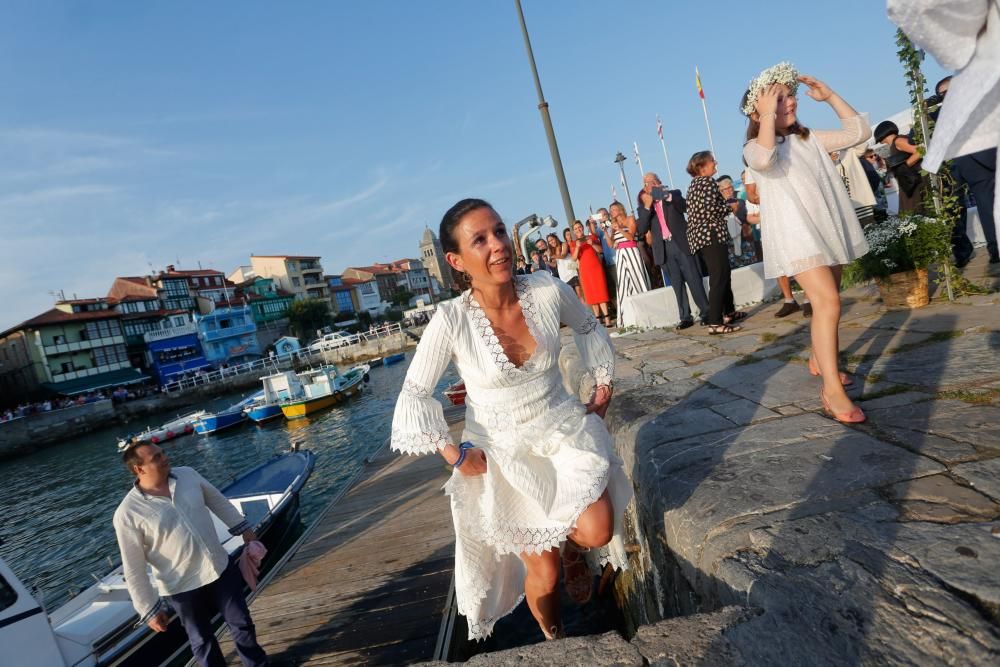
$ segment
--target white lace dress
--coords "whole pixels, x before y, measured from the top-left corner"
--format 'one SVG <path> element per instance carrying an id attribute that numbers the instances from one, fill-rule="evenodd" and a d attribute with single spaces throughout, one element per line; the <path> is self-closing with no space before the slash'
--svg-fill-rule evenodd
<path id="1" fill-rule="evenodd" d="M 838 131 L 812 130 L 806 141 L 795 135 L 779 140 L 774 149 L 764 149 L 753 139 L 744 146 L 744 156 L 757 182 L 760 200 L 760 229 L 765 277 L 792 276 L 817 267 L 845 264 L 867 253 L 868 246 L 850 198 L 829 154 L 858 144 L 870 136 L 870 130 L 861 115 L 841 120 L 843 129 Z"/>
<path id="2" fill-rule="evenodd" d="M 455 470 L 444 488 L 450 496 L 456 537 L 455 585 L 459 612 L 467 617 L 470 639 L 486 638 L 499 618 L 511 612 L 523 600 L 525 568 L 518 554 L 538 553 L 561 545 L 582 512 L 607 489 L 615 511 L 615 537 L 607 547 L 590 553 L 592 567 L 608 563 L 620 569 L 627 565 L 621 537 L 623 512 L 632 495 L 631 485 L 614 450 L 608 430 L 599 416 L 586 414 L 582 402 L 564 389 L 558 363 L 560 347 L 560 322 L 570 327 L 583 360 L 599 384 L 610 384 L 614 373 L 614 353 L 610 338 L 569 286 L 545 272 L 515 277 L 516 292 L 536 349 L 520 368 L 508 359 L 485 314 L 470 292 L 440 304 L 422 336 L 395 408 L 391 440 L 393 450 L 411 454 L 435 453 L 451 440 L 441 405 L 431 394 L 449 362 L 454 361 L 467 388 L 465 426 L 462 437 L 486 453 L 487 473 L 470 477 Z"/>

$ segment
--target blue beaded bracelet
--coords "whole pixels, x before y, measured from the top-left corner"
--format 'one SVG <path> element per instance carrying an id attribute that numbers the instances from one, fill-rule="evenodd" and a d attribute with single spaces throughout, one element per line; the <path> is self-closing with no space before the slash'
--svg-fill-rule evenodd
<path id="1" fill-rule="evenodd" d="M 453 465 L 452 463 L 452 467 L 456 469 L 463 463 L 466 457 L 467 451 L 475 446 L 470 442 L 466 441 L 459 444 L 460 453 L 459 457 Z"/>

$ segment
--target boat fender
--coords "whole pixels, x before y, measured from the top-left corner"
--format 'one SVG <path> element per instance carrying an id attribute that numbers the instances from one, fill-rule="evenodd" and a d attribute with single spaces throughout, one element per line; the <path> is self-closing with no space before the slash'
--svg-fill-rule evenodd
<path id="1" fill-rule="evenodd" d="M 184 425 L 184 429 L 185 433 L 191 433 L 194 429 L 193 425 L 189 423 Z"/>
<path id="2" fill-rule="evenodd" d="M 366 382 L 370 381 L 370 375 L 369 373 L 365 373 L 363 377 L 363 380 Z"/>
<path id="3" fill-rule="evenodd" d="M 154 436 L 151 437 L 151 442 L 154 444 L 158 444 L 160 440 L 160 438 L 159 437 L 154 435 Z"/>
<path id="4" fill-rule="evenodd" d="M 171 431 L 167 431 L 166 435 L 167 439 L 171 439 L 175 437 L 175 434 Z"/>

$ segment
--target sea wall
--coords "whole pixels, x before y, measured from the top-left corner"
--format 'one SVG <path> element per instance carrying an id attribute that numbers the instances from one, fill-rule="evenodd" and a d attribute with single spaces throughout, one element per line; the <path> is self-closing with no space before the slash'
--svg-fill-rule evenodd
<path id="1" fill-rule="evenodd" d="M 116 415 L 112 400 L 104 400 L 77 406 L 34 414 L 8 422 L 0 423 L 0 458 L 9 457 L 32 451 L 43 444 L 73 437 L 114 422 Z"/>

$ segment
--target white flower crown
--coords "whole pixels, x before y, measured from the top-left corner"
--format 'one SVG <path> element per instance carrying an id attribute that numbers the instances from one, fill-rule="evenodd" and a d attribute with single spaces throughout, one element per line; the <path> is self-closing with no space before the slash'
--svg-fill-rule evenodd
<path id="1" fill-rule="evenodd" d="M 773 84 L 783 84 L 789 88 L 791 95 L 796 95 L 799 84 L 798 79 L 798 73 L 794 65 L 788 62 L 782 62 L 764 70 L 750 82 L 746 103 L 742 110 L 745 115 L 750 116 L 755 110 L 757 100 L 760 94 L 768 87 Z"/>

